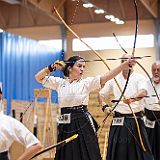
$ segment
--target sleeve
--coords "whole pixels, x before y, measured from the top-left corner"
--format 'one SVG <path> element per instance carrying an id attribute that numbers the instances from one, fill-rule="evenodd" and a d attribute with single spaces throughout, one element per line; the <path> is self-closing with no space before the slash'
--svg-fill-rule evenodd
<path id="1" fill-rule="evenodd" d="M 2 94 L 2 82 L 0 82 L 0 94 Z"/>
<path id="2" fill-rule="evenodd" d="M 158 103 L 158 98 L 151 95 L 155 95 L 155 92 L 151 83 L 149 79 L 147 82 L 147 85 L 148 89 L 147 87 L 148 91 L 147 89 L 148 95 L 150 97 L 146 97 L 145 99 L 147 106 L 147 108 L 149 108 L 153 106 L 158 106 L 158 104 L 154 104 L 152 103 Z M 152 104 L 154 105 L 148 105 L 151 104 Z"/>
<path id="3" fill-rule="evenodd" d="M 109 95 L 112 89 L 112 80 L 108 81 L 107 81 L 102 89 L 101 89 L 99 93 L 100 97 L 102 97 L 104 100 L 107 96 L 108 95 Z"/>
<path id="4" fill-rule="evenodd" d="M 4 107 L 3 102 L 4 101 L 0 100 L 0 113 L 3 113 L 4 111 Z"/>
<path id="5" fill-rule="evenodd" d="M 85 85 L 87 89 L 89 92 L 93 91 L 97 89 L 100 89 L 101 87 L 100 80 L 100 76 L 95 76 L 97 77 L 89 77 L 85 79 Z"/>
<path id="6" fill-rule="evenodd" d="M 42 83 L 43 87 L 54 90 L 56 90 L 61 83 L 63 83 L 64 79 L 59 77 L 49 76 L 50 77 L 46 76 L 43 80 Z"/>
<path id="7" fill-rule="evenodd" d="M 14 132 L 13 132 L 15 140 L 22 144 L 27 148 L 35 144 L 39 143 L 39 140 L 25 127 L 22 123 L 15 119 L 14 120 L 11 116 L 12 121 L 12 125 Z"/>
<path id="8" fill-rule="evenodd" d="M 143 89 L 148 90 L 147 79 L 145 76 L 140 75 L 138 80 L 137 81 L 138 90 L 139 90 Z"/>

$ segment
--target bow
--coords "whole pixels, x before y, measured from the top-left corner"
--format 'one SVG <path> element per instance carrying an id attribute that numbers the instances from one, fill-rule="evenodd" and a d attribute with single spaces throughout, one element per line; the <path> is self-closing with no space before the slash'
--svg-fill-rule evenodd
<path id="1" fill-rule="evenodd" d="M 61 147 L 70 142 L 71 141 L 72 141 L 78 137 L 78 134 L 74 134 L 74 135 L 62 141 L 48 147 L 34 155 L 31 159 L 30 157 L 30 160 L 42 154 L 43 153 L 48 151 L 57 147 Z"/>
<path id="2" fill-rule="evenodd" d="M 132 57 L 134 57 L 135 50 L 137 37 L 138 29 L 138 12 L 136 0 L 134 0 L 134 4 L 136 12 L 136 23 L 135 34 L 134 38 L 135 36 L 134 42 L 132 54 Z M 140 142 L 141 145 L 143 150 L 146 151 L 145 146 L 144 146 L 140 130 L 139 124 L 135 114 L 132 109 L 130 105 L 128 104 L 129 107 L 132 113 L 135 120 L 138 132 L 138 134 Z M 125 100 L 125 98 L 124 94 L 128 84 L 130 75 L 131 73 L 131 69 L 129 69 L 128 75 L 126 81 L 123 91 L 122 90 L 121 95 L 117 102 L 111 111 L 112 114 L 112 111 L 116 108 L 120 101 L 121 101 L 121 100 L 123 96 Z M 109 116 L 111 114 L 108 114 L 105 118 L 102 123 L 102 126 L 104 126 L 105 122 Z M 122 50 L 126 53 L 127 53 L 123 48 Z M 121 47 L 121 46 L 119 43 L 120 47 Z"/>
<path id="3" fill-rule="evenodd" d="M 133 97 L 129 98 L 133 100 L 144 98 L 145 97 L 145 98 L 149 98 L 151 97 L 149 96 L 154 97 L 156 97 L 156 95 L 152 95 L 148 96 L 143 96 L 144 97 L 140 96 L 135 98 Z M 114 103 L 117 102 L 119 101 L 115 99 L 114 99 L 110 101 Z M 107 107 L 108 107 L 107 105 L 104 109 Z M 158 104 L 157 102 L 156 104 Z"/>
<path id="4" fill-rule="evenodd" d="M 138 29 L 138 12 L 136 0 L 134 0 L 134 3 L 136 15 L 136 24 L 135 33 L 134 38 L 135 36 L 134 43 L 132 53 L 132 57 L 134 57 L 135 52 L 136 44 Z M 138 132 L 140 143 L 142 147 L 143 150 L 146 151 L 145 146 L 144 146 L 140 130 L 139 124 L 135 114 L 130 105 L 128 105 L 132 113 L 135 120 Z M 129 70 L 125 86 L 124 87 L 122 94 L 119 99 L 120 100 L 122 99 L 123 95 L 124 94 L 128 84 L 130 75 L 131 75 L 131 69 L 129 69 Z M 118 101 L 114 108 L 117 106 L 120 101 Z"/>
<path id="5" fill-rule="evenodd" d="M 61 16 L 55 7 L 53 5 L 53 11 L 55 11 L 55 12 L 59 18 L 68 30 L 78 39 L 90 49 L 99 57 L 108 69 L 108 70 L 112 70 L 110 68 L 101 55 L 91 47 L 76 34 L 66 23 Z M 135 39 L 133 49 L 132 56 L 134 57 L 135 48 L 137 35 L 138 27 L 138 12 L 136 2 L 135 0 L 134 2 L 136 10 L 136 24 Z M 138 121 L 131 107 L 132 106 L 129 106 L 131 110 L 133 115 L 136 122 L 137 127 L 138 131 L 138 133 L 140 140 L 141 145 L 144 151 L 146 150 L 143 143 L 141 135 L 139 126 Z M 129 72 L 128 77 L 125 86 L 123 90 L 123 92 L 119 84 L 115 78 L 114 79 L 115 82 L 117 86 L 121 92 L 122 93 L 119 99 L 119 100 L 123 99 L 121 98 L 124 97 L 124 93 L 127 87 L 128 82 L 130 74 Z M 107 115 L 103 121 L 103 127 L 104 125 L 104 124 L 108 116 Z M 118 101 L 117 103 L 114 108 L 118 105 Z"/>
<path id="6" fill-rule="evenodd" d="M 155 93 L 154 97 L 155 95 L 159 101 L 160 100 L 159 96 L 154 85 L 153 84 L 152 79 L 146 69 L 138 62 L 136 62 L 138 65 L 145 73 L 149 79 L 152 87 Z M 127 54 L 129 53 L 122 47 L 122 46 L 119 42 L 114 32 L 113 35 L 115 38 L 121 49 Z M 153 111 L 151 109 L 151 111 L 157 122 L 160 127 L 160 123 L 157 117 Z"/>
<path id="7" fill-rule="evenodd" d="M 127 60 L 130 58 L 127 58 L 123 57 L 125 58 L 119 57 L 121 58 L 107 58 L 103 60 L 107 61 L 111 61 L 122 60 Z M 83 60 L 83 62 L 99 62 L 103 61 L 100 59 L 95 59 L 91 60 Z M 144 56 L 138 56 L 131 58 L 134 59 L 141 59 L 150 57 L 152 56 L 146 56 L 148 55 Z M 72 62 L 65 61 L 64 60 L 65 64 L 70 63 Z"/>

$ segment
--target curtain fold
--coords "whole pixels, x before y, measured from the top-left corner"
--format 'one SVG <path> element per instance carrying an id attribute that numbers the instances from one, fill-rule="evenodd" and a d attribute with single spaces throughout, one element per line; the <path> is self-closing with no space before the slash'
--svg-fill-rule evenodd
<path id="1" fill-rule="evenodd" d="M 7 114 L 11 113 L 10 112 L 10 105 L 11 99 L 24 100 L 33 100 L 34 98 L 34 94 L 33 90 L 36 88 L 42 88 L 42 86 L 36 82 L 34 77 L 37 72 L 41 69 L 57 60 L 57 59 L 62 60 L 63 60 L 64 56 L 64 52 L 60 49 L 61 50 L 57 50 L 53 47 L 43 46 L 45 45 L 40 44 L 36 41 L 19 36 L 14 35 L 6 32 L 4 32 L 0 34 L 0 64 L 1 62 L 0 69 L 0 81 L 2 82 L 3 88 L 3 98 L 7 98 Z M 54 103 L 57 103 L 56 91 L 55 93 L 54 91 L 52 99 Z M 54 72 L 55 76 L 59 76 L 62 77 L 64 73 L 60 72 Z"/>

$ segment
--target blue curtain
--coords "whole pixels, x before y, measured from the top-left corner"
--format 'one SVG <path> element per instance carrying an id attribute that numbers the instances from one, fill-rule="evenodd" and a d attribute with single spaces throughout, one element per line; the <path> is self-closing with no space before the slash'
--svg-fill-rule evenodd
<path id="1" fill-rule="evenodd" d="M 64 59 L 64 53 L 61 49 L 57 50 L 51 47 L 47 47 L 43 45 L 40 44 L 36 41 L 19 36 L 14 35 L 9 33 L 4 32 L 0 34 L 0 64 L 1 62 L 0 69 L 0 81 L 2 82 L 3 88 L 3 98 L 7 98 L 7 114 L 11 113 L 10 112 L 10 105 L 11 99 L 26 100 L 33 100 L 34 98 L 34 94 L 33 90 L 36 88 L 42 88 L 42 86 L 36 82 L 34 77 L 37 72 L 41 69 L 57 60 L 57 59 L 62 60 Z M 53 102 L 57 102 L 56 94 L 55 91 L 52 98 Z M 60 72 L 54 72 L 55 76 L 59 76 L 61 77 L 64 75 Z"/>

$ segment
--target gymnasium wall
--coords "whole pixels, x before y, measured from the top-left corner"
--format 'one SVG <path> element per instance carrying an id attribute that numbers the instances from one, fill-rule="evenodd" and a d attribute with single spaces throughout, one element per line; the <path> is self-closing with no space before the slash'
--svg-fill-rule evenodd
<path id="1" fill-rule="evenodd" d="M 71 27 L 81 38 L 88 37 L 114 36 L 111 34 L 115 32 L 117 36 L 128 35 L 134 35 L 135 31 L 135 21 L 128 21 L 123 25 L 118 25 L 114 23 L 108 22 L 104 23 L 100 23 L 72 25 Z M 36 39 L 54 39 L 61 38 L 63 37 L 61 33 L 61 27 L 55 26 L 48 26 L 46 27 L 26 28 L 14 29 L 7 30 L 13 33 L 19 34 Z M 150 68 L 152 63 L 155 61 L 158 53 L 156 53 L 156 43 L 155 41 L 155 46 L 152 48 L 143 48 L 139 49 L 137 48 L 135 52 L 135 56 L 141 56 L 148 55 L 152 57 L 150 58 L 146 58 L 138 61 L 147 69 L 147 70 L 150 74 L 151 73 Z M 71 33 L 71 32 L 67 30 L 66 35 L 67 51 L 65 55 L 66 59 L 71 56 L 76 54 L 81 56 L 88 60 L 91 59 L 97 59 L 97 56 L 94 55 L 93 51 L 75 52 L 72 51 L 72 39 L 76 37 Z M 144 34 L 151 34 L 156 35 L 155 22 L 152 20 L 139 20 L 138 33 L 139 35 Z M 87 63 L 86 72 L 85 76 L 89 76 L 97 74 L 104 74 L 107 70 L 104 65 L 100 62 L 93 62 L 91 63 Z M 119 49 L 109 49 L 111 50 L 107 50 L 97 51 L 105 58 L 114 58 L 121 57 L 123 53 L 123 51 Z M 111 68 L 112 68 L 119 64 L 121 62 L 119 61 L 107 61 L 107 62 Z M 144 74 L 142 70 L 137 66 L 136 65 L 135 70 L 143 74 Z M 128 53 L 132 53 L 132 49 L 127 49 Z M 39 31 L 42 30 L 42 32 Z M 97 67 L 92 67 L 95 66 Z"/>
<path id="2" fill-rule="evenodd" d="M 36 88 L 42 88 L 42 85 L 41 85 L 36 82 L 34 77 L 37 72 L 41 69 L 47 66 L 51 63 L 58 59 L 63 61 L 64 56 L 64 52 L 60 49 L 61 50 L 57 50 L 53 47 L 47 47 L 38 43 L 37 41 L 20 36 L 5 32 L 4 32 L 0 34 L 0 63 L 1 61 L 0 70 L 0 81 L 2 82 L 3 88 L 3 96 L 7 101 L 7 112 L 9 115 L 10 111 L 10 103 L 12 99 L 25 100 L 32 100 L 34 99 L 33 90 Z M 55 72 L 56 77 L 57 76 L 63 76 L 62 72 Z M 57 102 L 56 93 L 53 96 L 54 103 Z"/>

